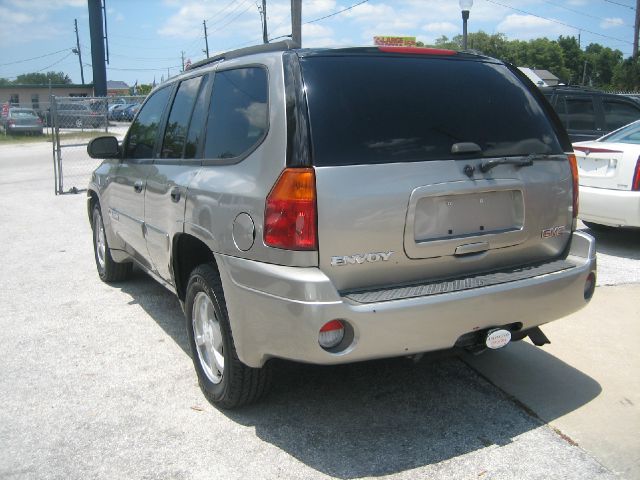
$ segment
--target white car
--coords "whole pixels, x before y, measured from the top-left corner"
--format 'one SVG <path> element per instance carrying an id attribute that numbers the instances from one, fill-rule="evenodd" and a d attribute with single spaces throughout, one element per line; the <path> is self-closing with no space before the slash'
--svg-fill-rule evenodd
<path id="1" fill-rule="evenodd" d="M 595 229 L 599 227 L 640 227 L 640 119 L 594 141 L 576 142 L 573 146 L 577 160 L 579 179 L 579 218 L 589 227 Z"/>

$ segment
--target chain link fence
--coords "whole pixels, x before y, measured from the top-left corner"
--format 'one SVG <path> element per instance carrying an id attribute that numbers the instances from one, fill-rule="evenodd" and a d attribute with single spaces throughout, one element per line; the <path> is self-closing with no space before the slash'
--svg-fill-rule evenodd
<path id="1" fill-rule="evenodd" d="M 88 157 L 86 147 L 91 139 L 103 135 L 114 135 L 121 141 L 145 97 L 141 96 L 115 97 L 62 97 L 52 96 L 50 107 L 41 113 L 45 125 L 52 130 L 52 149 L 56 194 L 75 193 L 86 190 L 91 173 L 102 161 Z"/>

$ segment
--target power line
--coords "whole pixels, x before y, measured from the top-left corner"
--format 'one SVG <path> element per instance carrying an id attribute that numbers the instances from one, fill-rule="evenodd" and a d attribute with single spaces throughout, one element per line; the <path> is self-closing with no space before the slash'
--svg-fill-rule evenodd
<path id="1" fill-rule="evenodd" d="M 546 3 L 554 6 L 560 8 L 594 19 L 603 21 L 607 21 L 607 19 L 586 13 L 579 10 L 570 8 L 560 4 L 547 0 L 542 0 Z M 620 25 L 632 29 L 635 28 L 624 23 Z"/>
<path id="2" fill-rule="evenodd" d="M 545 20 L 551 22 L 559 24 L 566 27 L 574 29 L 579 31 L 583 31 L 594 35 L 629 44 L 632 44 L 632 42 L 614 37 L 609 36 L 588 30 L 584 28 L 578 27 L 552 19 L 547 18 L 536 14 L 500 3 L 494 0 L 484 0 L 486 1 L 521 13 Z"/>
<path id="3" fill-rule="evenodd" d="M 70 48 L 66 48 L 53 52 L 39 56 L 21 60 L 0 64 L 0 67 L 10 65 L 27 62 L 33 60 L 44 58 L 50 56 L 66 51 L 70 50 L 72 47 L 68 47 Z"/>
<path id="4" fill-rule="evenodd" d="M 59 64 L 65 60 L 70 56 L 74 53 L 73 52 L 69 52 L 68 54 L 51 64 L 39 70 L 37 70 L 33 72 L 28 72 L 17 74 L 5 74 L 4 73 L 3 78 L 17 78 L 18 76 L 33 73 L 40 73 L 54 66 Z"/>
<path id="5" fill-rule="evenodd" d="M 635 8 L 631 6 L 620 3 L 610 0 L 604 0 L 605 2 L 613 4 L 630 9 L 634 11 L 635 11 Z"/>
<path id="6" fill-rule="evenodd" d="M 370 0 L 364 0 L 336 12 L 305 22 L 302 23 L 305 24 L 309 24 L 313 23 L 335 16 L 344 12 L 352 9 L 358 6 L 368 2 Z"/>
<path id="7" fill-rule="evenodd" d="M 226 27 L 230 24 L 232 23 L 254 6 L 251 2 L 249 4 L 246 9 L 242 11 L 228 22 L 216 29 L 210 32 L 210 34 L 214 33 L 221 30 Z"/>

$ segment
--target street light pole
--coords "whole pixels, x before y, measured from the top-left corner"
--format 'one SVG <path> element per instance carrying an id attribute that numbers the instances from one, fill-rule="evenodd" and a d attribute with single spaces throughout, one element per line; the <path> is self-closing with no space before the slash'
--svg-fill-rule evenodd
<path id="1" fill-rule="evenodd" d="M 470 9 L 473 4 L 473 0 L 459 0 L 459 4 L 461 9 L 463 24 L 463 50 L 467 50 L 467 22 L 469 18 L 470 13 Z"/>

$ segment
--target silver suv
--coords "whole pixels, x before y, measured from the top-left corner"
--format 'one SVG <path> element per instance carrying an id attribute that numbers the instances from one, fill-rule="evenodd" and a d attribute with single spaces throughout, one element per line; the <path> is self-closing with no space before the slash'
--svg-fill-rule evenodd
<path id="1" fill-rule="evenodd" d="M 121 147 L 113 136 L 94 139 L 87 149 L 92 157 L 105 159 L 92 176 L 88 192 L 88 209 L 94 232 L 95 257 L 99 276 L 108 283 L 126 279 L 134 263 L 177 295 L 184 308 L 193 361 L 202 390 L 210 401 L 227 409 L 255 401 L 267 391 L 270 379 L 269 359 L 276 358 L 319 364 L 335 364 L 459 347 L 477 350 L 500 347 L 528 336 L 538 345 L 548 342 L 538 327 L 582 308 L 593 295 L 596 268 L 594 239 L 575 230 L 578 191 L 576 165 L 566 133 L 544 97 L 514 68 L 492 58 L 445 50 L 397 48 L 295 49 L 289 42 L 234 51 L 201 63 L 153 90 L 136 116 Z"/>

